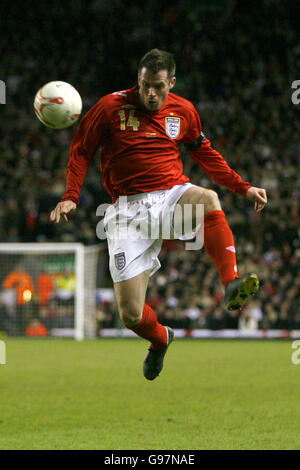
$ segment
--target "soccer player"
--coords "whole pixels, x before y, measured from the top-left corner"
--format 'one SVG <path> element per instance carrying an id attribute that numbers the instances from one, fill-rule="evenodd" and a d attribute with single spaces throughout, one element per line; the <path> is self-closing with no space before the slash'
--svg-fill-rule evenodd
<path id="1" fill-rule="evenodd" d="M 104 220 L 108 243 L 111 273 L 120 317 L 125 326 L 141 337 L 147 339 L 151 344 L 144 362 L 144 376 L 151 381 L 162 371 L 165 353 L 174 336 L 173 330 L 160 324 L 153 309 L 144 302 L 149 279 L 160 267 L 158 256 L 162 241 L 159 236 L 155 239 L 136 239 L 117 237 L 112 228 L 116 219 L 125 221 L 146 211 L 160 224 L 169 207 L 184 208 L 185 204 L 192 205 L 193 228 L 199 228 L 195 209 L 198 204 L 204 204 L 204 247 L 214 262 L 225 290 L 225 304 L 228 310 L 239 310 L 247 299 L 259 290 L 259 280 L 256 274 L 251 273 L 243 278 L 238 277 L 234 238 L 221 207 L 217 192 L 191 184 L 188 177 L 183 174 L 183 165 L 178 144 L 183 143 L 191 156 L 211 179 L 233 192 L 246 197 L 255 203 L 255 210 L 260 212 L 267 202 L 266 191 L 243 180 L 211 146 L 210 142 L 203 134 L 199 115 L 192 103 L 170 91 L 176 83 L 174 58 L 169 52 L 153 49 L 144 55 L 138 66 L 138 86 L 104 96 L 90 109 L 80 122 L 71 145 L 68 166 L 66 192 L 49 217 L 57 223 L 78 206 L 80 190 L 90 163 L 97 149 L 100 148 L 103 185 L 112 198 L 112 203 L 107 209 Z M 126 196 L 127 204 L 121 204 L 122 196 Z"/>

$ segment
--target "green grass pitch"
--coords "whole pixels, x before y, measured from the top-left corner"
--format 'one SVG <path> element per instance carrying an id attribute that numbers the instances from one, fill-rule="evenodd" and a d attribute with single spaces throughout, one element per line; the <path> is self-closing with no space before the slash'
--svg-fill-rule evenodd
<path id="1" fill-rule="evenodd" d="M 0 449 L 30 449 L 181 450 L 222 449 L 300 449 L 300 407 L 299 392 L 300 366 L 291 363 L 291 341 L 249 340 L 177 340 L 170 346 L 161 376 L 151 383 L 142 376 L 142 365 L 149 343 L 139 339 L 117 339 L 87 340 L 80 343 L 72 340 L 54 339 L 6 339 L 7 365 L 0 365 Z"/>

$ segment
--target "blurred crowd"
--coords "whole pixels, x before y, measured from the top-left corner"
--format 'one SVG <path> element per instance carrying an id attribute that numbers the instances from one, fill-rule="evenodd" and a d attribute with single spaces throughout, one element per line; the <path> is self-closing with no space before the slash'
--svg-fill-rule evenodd
<path id="1" fill-rule="evenodd" d="M 171 6 L 165 8 L 156 0 L 147 3 L 100 0 L 88 2 L 67 0 L 61 3 L 33 2 L 33 7 L 24 9 L 21 15 L 10 13 L 10 3 L 4 0 L 1 8 L 7 7 L 6 21 L 0 36 L 0 49 L 7 52 L 1 58 L 1 77 L 7 85 L 6 105 L 1 107 L 0 146 L 1 156 L 0 179 L 0 242 L 79 241 L 87 245 L 104 242 L 96 239 L 96 226 L 99 221 L 96 212 L 97 205 L 111 201 L 101 185 L 98 154 L 91 166 L 81 194 L 79 208 L 68 223 L 54 225 L 49 222 L 49 213 L 64 192 L 69 145 L 76 127 L 56 132 L 43 126 L 35 117 L 32 106 L 35 93 L 45 83 L 52 80 L 62 80 L 72 83 L 82 95 L 85 112 L 104 94 L 133 86 L 136 82 L 136 71 L 139 58 L 153 46 L 168 50 L 174 54 L 177 65 L 177 82 L 174 92 L 192 101 L 198 109 L 206 136 L 234 169 L 247 181 L 268 191 L 269 202 L 262 214 L 256 214 L 249 200 L 231 193 L 210 181 L 183 149 L 184 170 L 194 184 L 212 188 L 217 191 L 235 237 L 240 275 L 250 271 L 257 272 L 262 280 L 262 289 L 256 300 L 250 301 L 239 315 L 227 313 L 223 307 L 223 292 L 214 266 L 204 250 L 195 252 L 184 250 L 183 242 L 165 242 L 160 256 L 162 268 L 150 282 L 146 301 L 155 308 L 161 320 L 171 326 L 187 328 L 261 328 L 300 329 L 300 133 L 299 106 L 291 103 L 292 81 L 299 79 L 300 41 L 295 10 L 298 2 L 273 0 L 254 1 L 252 7 L 233 0 L 173 1 Z M 107 303 L 99 306 L 99 326 L 114 326 L 117 321 L 115 304 Z M 112 285 L 107 271 L 107 287 Z"/>

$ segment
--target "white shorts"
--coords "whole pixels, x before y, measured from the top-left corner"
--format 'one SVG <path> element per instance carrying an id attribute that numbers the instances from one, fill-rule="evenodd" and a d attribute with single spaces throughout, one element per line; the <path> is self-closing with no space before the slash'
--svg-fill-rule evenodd
<path id="1" fill-rule="evenodd" d="M 177 239 L 186 240 L 194 237 L 199 227 L 181 236 L 176 235 L 173 224 L 174 209 L 176 204 L 187 189 L 196 186 L 190 183 L 185 183 L 181 185 L 176 185 L 170 189 L 119 197 L 116 202 L 107 208 L 104 219 L 104 226 L 108 242 L 109 258 L 109 268 L 113 282 L 120 282 L 135 277 L 148 269 L 151 277 L 161 266 L 158 257 L 162 244 L 163 239 Z M 169 218 L 171 222 L 170 233 L 164 226 L 164 222 Z M 142 227 L 137 237 L 137 226 Z M 151 219 L 151 230 L 149 223 Z M 145 233 L 145 226 L 148 232 Z"/>

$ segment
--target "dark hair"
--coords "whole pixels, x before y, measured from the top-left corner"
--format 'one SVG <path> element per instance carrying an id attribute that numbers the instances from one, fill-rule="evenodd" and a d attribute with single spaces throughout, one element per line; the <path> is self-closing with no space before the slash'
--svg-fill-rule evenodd
<path id="1" fill-rule="evenodd" d="M 162 50 L 156 48 L 147 52 L 142 58 L 139 63 L 138 68 L 139 75 L 143 67 L 147 68 L 150 71 L 155 74 L 162 70 L 167 70 L 169 78 L 170 79 L 175 75 L 176 67 L 174 58 L 172 54 Z"/>

